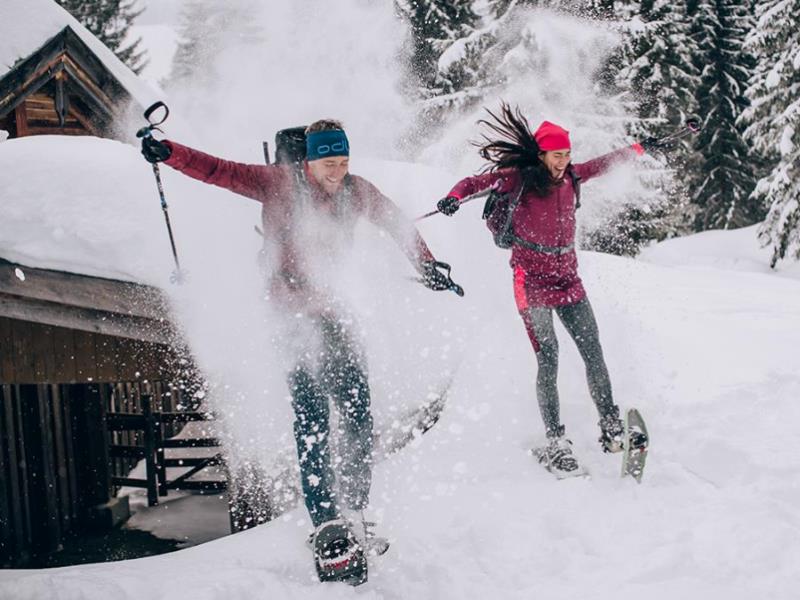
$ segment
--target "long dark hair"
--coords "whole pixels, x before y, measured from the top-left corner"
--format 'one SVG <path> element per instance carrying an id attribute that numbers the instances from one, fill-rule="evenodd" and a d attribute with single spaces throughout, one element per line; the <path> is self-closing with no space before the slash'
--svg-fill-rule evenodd
<path id="1" fill-rule="evenodd" d="M 482 140 L 472 143 L 479 148 L 479 153 L 489 164 L 483 169 L 490 172 L 506 168 L 519 169 L 523 184 L 537 195 L 545 195 L 552 189 L 553 183 L 552 177 L 539 156 L 540 149 L 530 129 L 528 121 L 522 114 L 518 106 L 513 109 L 504 100 L 501 104 L 499 116 L 487 109 L 490 119 L 482 119 L 477 122 L 491 130 L 489 135 L 482 133 Z M 492 133 L 501 136 L 495 140 L 489 137 Z"/>

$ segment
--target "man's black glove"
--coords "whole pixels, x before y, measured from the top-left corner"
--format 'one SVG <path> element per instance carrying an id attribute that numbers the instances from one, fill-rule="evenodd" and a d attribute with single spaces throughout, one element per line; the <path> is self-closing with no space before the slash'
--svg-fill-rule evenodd
<path id="1" fill-rule="evenodd" d="M 452 216 L 460 207 L 460 203 L 459 199 L 453 196 L 447 196 L 439 201 L 437 204 L 437 210 L 442 213 L 448 216 Z"/>
<path id="2" fill-rule="evenodd" d="M 141 153 L 148 162 L 153 163 L 161 162 L 167 160 L 171 155 L 171 150 L 167 144 L 148 135 L 149 136 L 142 137 L 142 142 Z"/>
<path id="3" fill-rule="evenodd" d="M 422 277 L 421 282 L 429 289 L 436 291 L 452 290 L 460 296 L 464 295 L 463 289 L 450 278 L 450 272 L 451 268 L 449 264 L 438 261 L 426 261 L 421 264 Z"/>

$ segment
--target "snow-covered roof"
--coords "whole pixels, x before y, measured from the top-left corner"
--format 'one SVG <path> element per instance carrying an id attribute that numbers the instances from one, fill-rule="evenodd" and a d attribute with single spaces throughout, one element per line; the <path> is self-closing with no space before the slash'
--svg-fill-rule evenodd
<path id="1" fill-rule="evenodd" d="M 66 27 L 70 28 L 90 49 L 108 70 L 138 103 L 145 107 L 160 99 L 158 93 L 135 74 L 109 49 L 65 10 L 53 0 L 3 0 L 2 7 L 3 17 L 0 21 L 0 79 L 12 70 L 17 62 L 30 56 Z"/>

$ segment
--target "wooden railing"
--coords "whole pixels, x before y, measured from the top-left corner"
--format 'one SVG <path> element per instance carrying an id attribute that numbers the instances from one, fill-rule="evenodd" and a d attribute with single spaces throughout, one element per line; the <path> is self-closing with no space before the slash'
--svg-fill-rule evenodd
<path id="1" fill-rule="evenodd" d="M 145 479 L 116 475 L 111 478 L 112 485 L 146 488 L 149 506 L 157 505 L 160 497 L 166 496 L 170 490 L 188 490 L 204 492 L 219 492 L 227 489 L 227 480 L 196 480 L 190 479 L 206 468 L 224 464 L 221 452 L 202 457 L 190 456 L 178 457 L 165 455 L 167 450 L 197 448 L 220 448 L 219 439 L 206 437 L 190 438 L 168 438 L 165 434 L 165 428 L 175 430 L 177 425 L 193 422 L 213 420 L 213 415 L 203 412 L 162 412 L 153 410 L 153 396 L 144 392 L 141 396 L 141 413 L 118 412 L 106 414 L 106 425 L 109 432 L 140 432 L 141 444 L 121 444 L 112 442 L 109 447 L 109 458 L 114 459 L 128 459 L 136 462 L 145 460 Z M 167 468 L 189 468 L 174 479 L 169 479 Z"/>

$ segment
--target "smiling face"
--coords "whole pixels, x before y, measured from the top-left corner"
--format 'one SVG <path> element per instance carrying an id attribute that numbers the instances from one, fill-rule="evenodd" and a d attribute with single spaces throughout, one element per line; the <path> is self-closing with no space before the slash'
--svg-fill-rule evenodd
<path id="1" fill-rule="evenodd" d="M 343 181 L 349 170 L 349 156 L 333 156 L 310 161 L 307 164 L 311 175 L 314 179 L 323 189 L 327 193 L 331 195 L 335 194 L 339 189 Z"/>
<path id="2" fill-rule="evenodd" d="M 558 180 L 562 179 L 571 160 L 571 152 L 569 148 L 565 149 L 548 151 L 540 153 L 540 158 L 554 179 Z"/>

